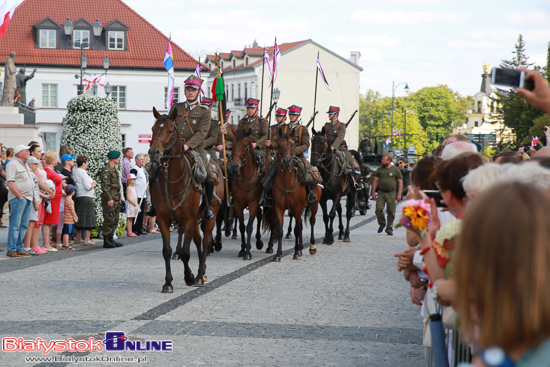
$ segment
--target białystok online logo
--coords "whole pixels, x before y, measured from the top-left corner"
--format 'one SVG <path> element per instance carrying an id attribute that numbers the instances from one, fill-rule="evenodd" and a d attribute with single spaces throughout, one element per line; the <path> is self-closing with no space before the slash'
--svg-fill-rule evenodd
<path id="1" fill-rule="evenodd" d="M 47 342 L 41 338 L 37 338 L 33 340 L 26 340 L 22 338 L 14 338 L 10 337 L 2 338 L 2 348 L 3 352 L 41 352 L 45 355 L 51 352 L 63 352 L 67 351 L 72 352 L 96 351 L 100 352 L 104 350 L 108 352 L 133 351 L 173 351 L 173 341 L 169 340 L 149 340 L 145 341 L 139 340 L 129 340 L 126 336 L 124 332 L 114 331 L 106 332 L 104 340 L 97 340 L 91 337 L 86 340 L 75 340 L 71 338 L 64 340 L 54 340 Z"/>

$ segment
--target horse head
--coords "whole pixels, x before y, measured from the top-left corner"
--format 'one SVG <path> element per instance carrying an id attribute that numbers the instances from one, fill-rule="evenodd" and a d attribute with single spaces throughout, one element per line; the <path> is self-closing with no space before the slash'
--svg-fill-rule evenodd
<path id="1" fill-rule="evenodd" d="M 252 131 L 250 130 L 239 130 L 236 134 L 233 142 L 232 149 L 232 157 L 231 168 L 234 175 L 238 176 L 240 170 L 244 165 L 250 161 L 254 162 L 254 154 L 252 142 L 249 137 Z"/>
<path id="2" fill-rule="evenodd" d="M 311 146 L 311 164 L 314 166 L 319 166 L 320 160 L 324 158 L 324 156 L 328 149 L 328 140 L 326 134 L 325 136 L 325 131 L 324 126 L 320 132 L 315 131 L 315 129 L 312 129 L 313 136 Z"/>
<path id="3" fill-rule="evenodd" d="M 156 120 L 152 128 L 152 138 L 150 144 L 149 154 L 151 161 L 155 161 L 157 162 L 164 156 L 173 155 L 177 153 L 176 151 L 181 144 L 176 144 L 178 141 L 181 142 L 175 121 L 177 116 L 177 111 L 175 108 L 170 115 L 161 115 L 153 106 L 153 114 Z"/>
<path id="4" fill-rule="evenodd" d="M 284 169 L 288 168 L 293 158 L 296 154 L 295 144 L 293 139 L 295 131 L 293 129 L 289 135 L 285 134 L 279 129 L 278 133 L 279 137 L 279 147 L 277 153 L 277 157 L 283 164 Z"/>

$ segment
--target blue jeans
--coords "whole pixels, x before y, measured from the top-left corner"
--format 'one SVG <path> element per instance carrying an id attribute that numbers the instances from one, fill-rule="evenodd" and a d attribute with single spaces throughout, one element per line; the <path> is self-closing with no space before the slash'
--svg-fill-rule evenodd
<path id="1" fill-rule="evenodd" d="M 23 250 L 23 240 L 28 227 L 31 210 L 31 206 L 33 205 L 33 201 L 24 198 L 24 199 L 13 198 L 10 202 L 11 216 L 10 216 L 8 237 L 7 252 L 18 252 Z"/>

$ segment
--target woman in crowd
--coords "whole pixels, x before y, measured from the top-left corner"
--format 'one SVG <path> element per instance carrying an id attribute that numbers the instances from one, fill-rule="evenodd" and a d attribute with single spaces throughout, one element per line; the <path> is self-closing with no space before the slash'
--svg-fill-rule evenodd
<path id="1" fill-rule="evenodd" d="M 504 182 L 482 192 L 469 204 L 457 248 L 454 276 L 456 280 L 456 303 L 462 331 L 470 339 L 474 338 L 474 326 L 480 328 L 475 341 L 482 350 L 474 360 L 474 366 L 492 366 L 501 365 L 521 367 L 534 366 L 548 366 L 550 359 L 550 293 L 547 288 L 550 283 L 550 219 L 547 212 L 550 205 L 549 192 L 530 184 L 517 182 Z"/>
<path id="2" fill-rule="evenodd" d="M 46 212 L 42 229 L 43 241 L 43 248 L 48 251 L 57 251 L 57 244 L 50 244 L 51 225 L 57 225 L 59 222 L 60 205 L 63 192 L 62 182 L 63 180 L 61 175 L 54 171 L 54 169 L 58 162 L 57 153 L 49 151 L 44 156 L 44 161 L 46 165 L 44 168 L 47 178 L 55 183 L 55 194 L 54 198 L 51 202 L 51 213 Z"/>
<path id="3" fill-rule="evenodd" d="M 156 219 L 156 215 L 153 209 L 151 201 L 150 189 L 148 187 L 146 195 L 146 212 L 144 213 L 144 217 L 143 221 L 144 225 L 144 231 L 155 234 L 158 234 L 159 232 L 155 230 Z M 150 162 L 150 158 L 148 154 L 145 154 L 144 157 L 145 161 L 144 162 L 145 171 L 147 176 L 147 182 L 148 180 L 148 174 L 151 163 Z"/>
<path id="4" fill-rule="evenodd" d="M 96 243 L 91 240 L 91 230 L 95 229 L 96 225 L 94 203 L 94 193 L 97 182 L 91 178 L 87 172 L 88 164 L 88 158 L 85 156 L 78 156 L 76 160 L 77 167 L 74 171 L 72 177 L 76 185 L 76 193 L 74 200 L 75 208 L 78 219 L 77 223 L 75 225 L 76 231 L 75 244 L 82 243 L 85 245 L 93 245 Z M 84 240 L 81 236 L 82 231 L 85 231 Z"/>
<path id="5" fill-rule="evenodd" d="M 6 152 L 6 158 L 4 164 L 5 165 L 6 165 L 13 159 L 14 155 L 14 149 L 12 148 L 8 148 Z"/>

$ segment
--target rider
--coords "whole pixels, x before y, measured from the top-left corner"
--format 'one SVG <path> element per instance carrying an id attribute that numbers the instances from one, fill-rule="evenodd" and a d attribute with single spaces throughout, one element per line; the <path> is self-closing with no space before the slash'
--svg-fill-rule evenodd
<path id="1" fill-rule="evenodd" d="M 337 151 L 335 152 L 339 157 L 342 152 L 345 157 L 345 162 L 342 162 L 344 167 L 343 174 L 346 175 L 350 175 L 351 180 L 355 183 L 355 188 L 359 190 L 360 186 L 355 180 L 353 176 L 353 166 L 354 158 L 348 150 L 345 140 L 346 128 L 346 124 L 341 122 L 338 120 L 340 108 L 336 106 L 330 106 L 329 108 L 328 115 L 330 122 L 327 122 L 324 127 L 325 133 L 327 135 L 328 141 L 332 151 Z"/>
<path id="2" fill-rule="evenodd" d="M 210 159 L 214 161 L 219 164 L 219 162 L 215 153 L 215 145 L 217 145 L 217 141 L 219 132 L 219 124 L 217 120 L 211 117 L 211 123 L 209 128 L 208 133 L 204 141 L 204 148 L 206 152 L 210 155 Z M 212 99 L 205 97 L 203 97 L 200 102 L 201 106 L 211 111 L 212 103 Z"/>
<path id="3" fill-rule="evenodd" d="M 279 146 L 278 143 L 279 138 L 278 133 L 279 129 L 285 134 L 290 134 L 290 124 L 286 123 L 287 115 L 287 110 L 283 108 L 277 108 L 275 115 L 277 124 L 269 127 L 271 129 L 270 134 L 270 139 L 266 140 L 265 143 L 266 147 L 270 149 L 270 153 L 268 157 L 269 166 L 270 168 L 262 181 L 262 184 L 265 190 L 264 201 L 264 207 L 271 207 L 273 204 L 272 194 L 271 193 L 272 181 L 276 173 L 276 165 L 273 164 L 275 154 Z"/>
<path id="4" fill-rule="evenodd" d="M 175 108 L 177 111 L 176 123 L 184 145 L 184 151 L 193 150 L 197 152 L 206 166 L 207 164 L 206 153 L 204 149 L 204 143 L 211 125 L 211 113 L 206 107 L 200 106 L 198 98 L 203 80 L 191 74 L 191 76 L 185 80 L 185 91 L 186 101 L 181 103 L 174 103 L 170 111 L 169 116 Z M 207 176 L 204 184 L 207 203 L 205 210 L 205 219 L 210 220 L 215 219 L 212 209 L 212 205 L 214 185 L 211 169 L 206 167 Z"/>

